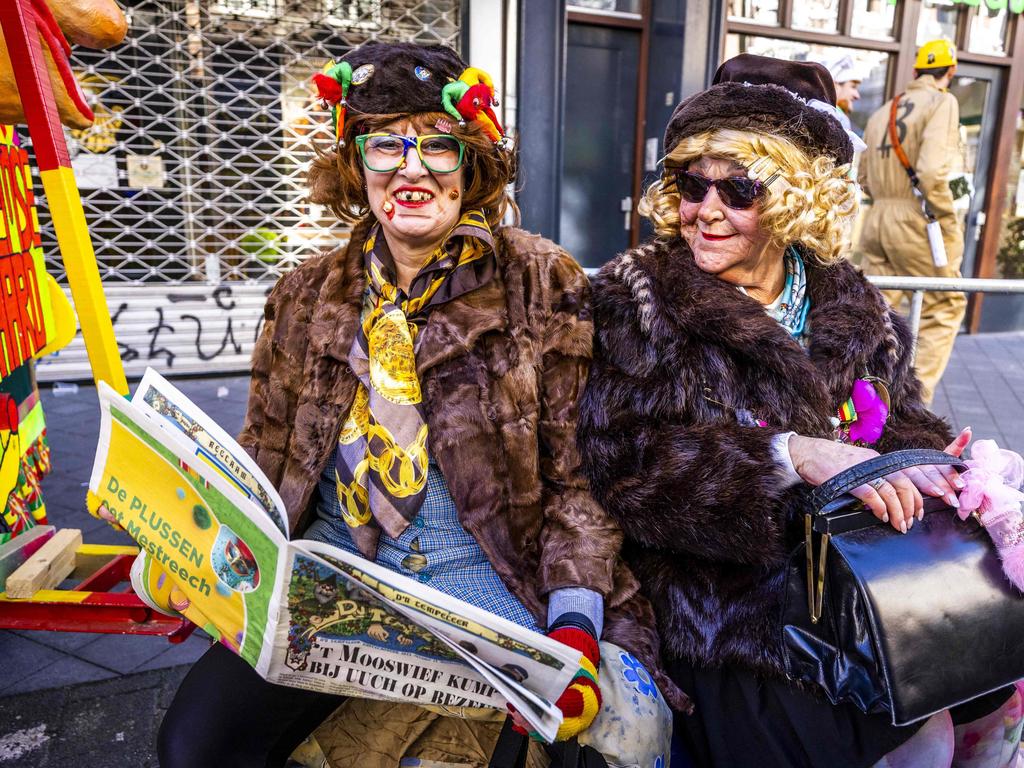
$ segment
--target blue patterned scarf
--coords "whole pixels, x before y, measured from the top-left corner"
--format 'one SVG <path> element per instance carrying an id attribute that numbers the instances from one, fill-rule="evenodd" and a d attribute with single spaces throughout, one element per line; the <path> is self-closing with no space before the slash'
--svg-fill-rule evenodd
<path id="1" fill-rule="evenodd" d="M 766 307 L 768 314 L 787 330 L 794 339 L 803 347 L 807 347 L 810 340 L 810 330 L 808 322 L 810 303 L 806 290 L 807 286 L 805 268 L 801 257 L 794 247 L 790 245 L 784 254 L 786 277 L 780 303 L 775 307 Z"/>

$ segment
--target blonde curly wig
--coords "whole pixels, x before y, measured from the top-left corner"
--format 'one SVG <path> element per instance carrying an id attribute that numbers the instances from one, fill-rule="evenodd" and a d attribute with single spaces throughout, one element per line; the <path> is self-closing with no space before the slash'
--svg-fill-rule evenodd
<path id="1" fill-rule="evenodd" d="M 859 207 L 858 189 L 849 177 L 849 165 L 836 166 L 831 158 L 822 156 L 812 159 L 791 142 L 777 136 L 731 129 L 718 129 L 682 139 L 665 159 L 665 167 L 685 167 L 704 156 L 727 159 L 748 168 L 755 166 L 758 170 L 756 176 L 764 181 L 777 171 L 782 177 L 769 186 L 767 197 L 760 202 L 759 225 L 772 236 L 772 244 L 782 247 L 799 243 L 808 250 L 807 257 L 824 266 L 840 260 L 849 248 L 849 235 Z M 639 205 L 639 213 L 651 220 L 658 235 L 664 237 L 678 236 L 680 232 L 679 195 L 672 175 L 666 174 L 647 189 Z"/>

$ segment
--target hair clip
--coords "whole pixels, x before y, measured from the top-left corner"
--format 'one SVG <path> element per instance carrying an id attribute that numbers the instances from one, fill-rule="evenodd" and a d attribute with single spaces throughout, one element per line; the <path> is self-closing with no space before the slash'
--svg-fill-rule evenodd
<path id="1" fill-rule="evenodd" d="M 752 180 L 760 181 L 765 189 L 771 187 L 774 183 L 778 182 L 782 185 L 779 191 L 784 192 L 792 186 L 784 177 L 781 169 L 769 157 L 759 157 L 747 167 L 747 177 Z M 760 178 L 761 174 L 766 172 L 769 168 L 773 168 L 772 172 L 764 179 Z"/>

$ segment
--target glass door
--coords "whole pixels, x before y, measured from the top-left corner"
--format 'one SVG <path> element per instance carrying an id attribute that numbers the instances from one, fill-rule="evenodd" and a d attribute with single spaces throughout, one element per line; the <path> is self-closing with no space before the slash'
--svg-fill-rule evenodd
<path id="1" fill-rule="evenodd" d="M 1003 87 L 1003 73 L 1001 68 L 970 64 L 960 64 L 949 90 L 959 101 L 961 136 L 964 147 L 963 169 L 974 185 L 974 192 L 969 201 L 961 200 L 965 247 L 963 264 L 961 270 L 964 277 L 973 275 L 981 232 L 986 222 L 986 206 L 985 195 L 992 150 L 995 145 L 997 122 L 999 116 L 998 99 Z"/>
<path id="2" fill-rule="evenodd" d="M 598 267 L 630 246 L 635 162 L 637 91 L 639 84 L 641 30 L 569 21 L 565 89 L 565 123 L 560 215 L 560 243 L 583 267 Z"/>

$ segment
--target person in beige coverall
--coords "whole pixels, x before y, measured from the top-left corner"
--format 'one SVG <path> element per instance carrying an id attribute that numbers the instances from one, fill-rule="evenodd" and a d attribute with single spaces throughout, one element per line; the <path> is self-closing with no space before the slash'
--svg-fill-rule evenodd
<path id="1" fill-rule="evenodd" d="M 956 98 L 946 90 L 956 71 L 956 51 L 948 41 L 931 41 L 920 48 L 916 62 L 915 77 L 899 100 L 896 128 L 904 150 L 919 179 L 921 188 L 940 225 L 949 264 L 935 267 L 926 235 L 926 221 L 905 170 L 892 147 L 889 136 L 890 100 L 871 116 L 863 138 L 868 147 L 860 160 L 859 181 L 873 201 L 864 221 L 859 247 L 864 254 L 864 272 L 870 275 L 895 275 L 959 277 L 964 245 L 948 182 L 960 158 L 959 107 Z M 922 386 L 924 403 L 929 404 L 947 363 L 967 305 L 965 294 L 949 292 L 925 292 L 923 302 L 915 365 Z M 896 308 L 906 297 L 904 292 L 888 291 L 885 298 Z"/>

